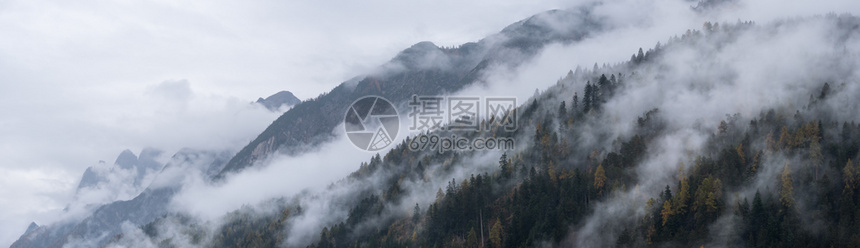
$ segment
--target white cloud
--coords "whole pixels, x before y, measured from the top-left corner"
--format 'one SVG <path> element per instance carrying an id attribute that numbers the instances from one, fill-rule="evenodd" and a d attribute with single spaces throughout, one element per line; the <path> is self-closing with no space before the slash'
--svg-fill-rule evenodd
<path id="1" fill-rule="evenodd" d="M 228 176 L 225 183 L 212 185 L 199 177 L 185 177 L 184 188 L 173 200 L 172 205 L 175 210 L 192 214 L 205 219 L 213 220 L 244 205 L 255 205 L 267 200 L 274 198 L 291 196 L 305 190 L 318 190 L 336 181 L 345 177 L 351 172 L 357 170 L 361 161 L 365 161 L 374 154 L 357 148 L 343 136 L 339 135 L 335 141 L 325 144 L 314 151 L 298 156 L 279 155 L 272 158 L 260 165 L 245 170 L 240 173 Z M 331 156 L 331 151 L 337 151 L 338 156 Z M 343 130 L 336 128 L 336 132 Z"/>
<path id="2" fill-rule="evenodd" d="M 3 101 L 3 107 L 10 116 L 3 116 L 0 133 L 4 138 L 0 143 L 4 150 L 0 160 L 3 180 L 0 180 L 0 219 L 5 224 L 0 227 L 0 244 L 13 242 L 31 220 L 41 224 L 51 223 L 61 210 L 70 202 L 84 169 L 100 160 L 112 162 L 119 152 L 127 148 L 137 151 L 145 147 L 157 147 L 173 153 L 183 147 L 197 147 L 203 149 L 238 149 L 266 127 L 278 115 L 247 101 L 225 96 L 200 94 L 192 91 L 188 81 L 169 81 L 164 83 L 127 90 L 116 90 L 109 94 L 74 95 L 43 98 L 34 93 L 34 99 L 21 105 Z M 84 195 L 95 201 L 108 196 L 102 195 Z"/>
<path id="3" fill-rule="evenodd" d="M 0 246 L 13 242 L 31 220 L 46 222 L 45 213 L 58 210 L 68 202 L 83 170 L 99 160 L 111 161 L 122 149 L 152 146 L 171 152 L 185 146 L 203 149 L 239 149 L 277 116 L 248 104 L 251 100 L 283 90 L 291 90 L 301 98 L 310 98 L 351 77 L 384 63 L 402 49 L 427 39 L 441 46 L 452 46 L 486 37 L 511 23 L 547 9 L 567 7 L 576 4 L 550 0 L 535 2 L 503 1 L 393 1 L 389 0 L 353 1 L 264 1 L 250 2 L 208 1 L 163 1 L 137 2 L 14 0 L 0 3 L 0 93 L 0 196 Z M 810 4 L 803 1 L 743 1 L 709 17 L 692 17 L 682 10 L 688 3 L 668 0 L 645 1 L 619 0 L 602 5 L 599 13 L 614 16 L 615 32 L 603 34 L 573 47 L 550 46 L 533 65 L 526 65 L 505 83 L 530 86 L 524 92 L 515 87 L 497 94 L 532 93 L 534 82 L 551 84 L 569 68 L 626 59 L 635 48 L 649 46 L 687 28 L 697 28 L 705 19 L 732 22 L 738 19 L 765 22 L 784 16 L 797 16 L 859 10 L 860 1 L 826 1 Z M 318 179 L 301 185 L 317 185 L 343 176 L 322 174 L 307 167 L 276 166 L 287 161 L 276 161 L 270 167 L 290 176 L 309 174 L 292 180 Z M 273 182 L 278 178 L 253 172 L 234 180 Z M 288 191 L 250 193 L 241 203 L 293 191 Z M 311 166 L 327 158 L 310 156 L 297 160 Z M 244 191 L 238 186 L 226 185 L 214 191 Z"/>
<path id="4" fill-rule="evenodd" d="M 508 24 L 543 10 L 565 7 L 563 1 L 519 2 L 478 1 L 465 3 L 458 1 L 423 1 L 406 3 L 397 1 L 278 1 L 234 2 L 225 1 L 75 2 L 46 0 L 0 2 L 0 64 L 0 139 L 2 180 L 0 188 L 0 246 L 10 243 L 23 231 L 31 220 L 47 222 L 42 213 L 62 208 L 69 200 L 83 170 L 99 160 L 110 161 L 124 149 L 138 150 L 149 145 L 171 152 L 185 146 L 206 149 L 239 148 L 275 118 L 273 114 L 249 107 L 246 103 L 281 90 L 290 90 L 303 99 L 313 97 L 349 78 L 385 62 L 401 50 L 418 41 L 430 40 L 440 45 L 451 46 L 478 39 L 499 30 Z"/>

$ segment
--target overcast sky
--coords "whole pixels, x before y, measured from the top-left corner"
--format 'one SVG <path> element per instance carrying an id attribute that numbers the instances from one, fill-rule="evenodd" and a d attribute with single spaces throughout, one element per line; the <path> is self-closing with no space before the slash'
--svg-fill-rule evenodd
<path id="1" fill-rule="evenodd" d="M 397 1 L 389 0 L 343 1 L 80 1 L 11 0 L 0 3 L 0 171 L 0 246 L 7 246 L 22 233 L 30 221 L 46 222 L 68 202 L 85 168 L 104 160 L 111 163 L 122 150 L 129 148 L 136 153 L 148 146 L 164 149 L 171 153 L 182 147 L 222 149 L 242 147 L 278 116 L 247 104 L 261 96 L 267 96 L 281 90 L 289 90 L 302 99 L 311 98 L 358 74 L 385 62 L 401 50 L 420 41 L 429 40 L 441 46 L 451 46 L 479 39 L 500 30 L 507 25 L 541 11 L 569 6 L 561 1 Z"/>

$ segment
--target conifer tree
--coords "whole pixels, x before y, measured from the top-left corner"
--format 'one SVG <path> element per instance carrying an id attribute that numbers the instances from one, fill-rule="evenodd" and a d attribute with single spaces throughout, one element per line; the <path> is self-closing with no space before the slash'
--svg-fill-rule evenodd
<path id="1" fill-rule="evenodd" d="M 587 114 L 591 110 L 593 106 L 592 107 L 593 102 L 592 101 L 593 97 L 592 96 L 594 93 L 593 88 L 589 80 L 586 84 L 584 92 L 583 104 L 584 106 L 583 112 Z"/>

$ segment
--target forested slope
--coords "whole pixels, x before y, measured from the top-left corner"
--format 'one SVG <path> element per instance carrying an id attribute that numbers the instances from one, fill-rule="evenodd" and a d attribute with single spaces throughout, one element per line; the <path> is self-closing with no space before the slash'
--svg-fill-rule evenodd
<path id="1" fill-rule="evenodd" d="M 522 247 L 549 246 L 642 247 L 739 246 L 762 247 L 846 247 L 860 243 L 860 172 L 858 168 L 860 89 L 857 73 L 859 19 L 849 15 L 831 15 L 763 24 L 746 23 L 706 23 L 701 30 L 690 30 L 646 51 L 640 50 L 628 61 L 571 72 L 517 109 L 518 130 L 509 132 L 499 128 L 461 135 L 468 137 L 512 137 L 519 144 L 515 151 L 411 151 L 409 138 L 390 151 L 361 164 L 359 170 L 321 192 L 310 192 L 269 202 L 265 211 L 244 209 L 228 215 L 216 229 L 196 228 L 182 217 L 168 216 L 143 228 L 145 234 L 116 236 L 115 245 L 140 239 L 160 245 L 243 246 L 376 247 Z M 167 226 L 184 230 L 185 236 L 154 231 Z M 799 46 L 815 44 L 815 48 Z"/>

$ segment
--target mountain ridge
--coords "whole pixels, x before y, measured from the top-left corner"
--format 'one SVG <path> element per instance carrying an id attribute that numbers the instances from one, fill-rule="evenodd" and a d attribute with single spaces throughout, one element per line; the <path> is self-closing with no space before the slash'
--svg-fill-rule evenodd
<path id="1" fill-rule="evenodd" d="M 235 155 L 216 178 L 223 178 L 227 174 L 237 172 L 277 152 L 292 154 L 300 153 L 310 147 L 326 142 L 332 138 L 331 131 L 340 122 L 348 104 L 359 97 L 369 95 L 383 96 L 397 105 L 401 104 L 412 95 L 434 95 L 454 92 L 477 81 L 485 69 L 492 64 L 516 65 L 534 56 L 544 45 L 557 42 L 566 43 L 574 42 L 594 32 L 600 32 L 603 26 L 591 12 L 592 5 L 572 9 L 547 11 L 507 26 L 500 32 L 476 42 L 467 43 L 455 48 L 443 49 L 430 42 L 420 42 L 400 52 L 389 62 L 381 66 L 375 73 L 364 76 L 352 85 L 353 80 L 342 83 L 330 91 L 317 97 L 298 104 L 278 118 L 257 137 Z"/>
<path id="2" fill-rule="evenodd" d="M 265 107 L 271 111 L 277 111 L 283 106 L 291 107 L 302 102 L 291 92 L 289 91 L 281 91 L 264 98 L 260 97 L 255 103 L 259 104 Z"/>
<path id="3" fill-rule="evenodd" d="M 16 248 L 32 248 L 64 247 L 71 243 L 77 246 L 100 246 L 109 241 L 113 236 L 121 233 L 122 224 L 128 222 L 136 226 L 144 225 L 168 213 L 168 205 L 173 196 L 182 188 L 182 178 L 165 174 L 166 171 L 183 167 L 196 167 L 205 177 L 210 177 L 219 171 L 232 153 L 227 151 L 211 151 L 183 148 L 172 156 L 170 161 L 159 170 L 154 180 L 158 185 L 147 185 L 139 194 L 128 200 L 119 200 L 95 206 L 92 212 L 79 221 L 73 219 L 40 226 L 32 223 L 21 237 L 9 247 Z M 162 153 L 158 150 L 148 148 L 141 152 L 140 160 L 129 150 L 123 151 L 118 157 L 117 161 L 128 166 L 134 165 L 139 161 L 147 161 L 149 157 Z M 131 170 L 135 167 L 127 167 L 126 170 Z"/>

